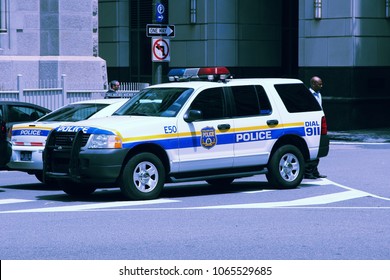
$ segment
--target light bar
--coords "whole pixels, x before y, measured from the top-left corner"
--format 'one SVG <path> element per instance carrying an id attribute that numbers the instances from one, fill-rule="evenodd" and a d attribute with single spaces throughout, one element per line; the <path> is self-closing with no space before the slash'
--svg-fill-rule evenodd
<path id="1" fill-rule="evenodd" d="M 225 67 L 206 67 L 204 68 L 181 68 L 171 69 L 168 74 L 169 80 L 172 81 L 198 80 L 219 81 L 223 81 L 227 79 L 230 75 L 229 70 Z"/>

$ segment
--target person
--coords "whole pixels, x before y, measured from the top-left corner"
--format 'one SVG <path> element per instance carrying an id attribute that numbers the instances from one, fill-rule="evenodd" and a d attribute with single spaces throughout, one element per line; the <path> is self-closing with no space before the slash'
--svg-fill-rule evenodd
<path id="1" fill-rule="evenodd" d="M 118 98 L 120 97 L 117 93 L 118 88 L 119 90 L 120 85 L 119 81 L 115 80 L 114 80 L 110 82 L 110 87 L 108 91 L 106 93 L 104 99 L 113 98 Z"/>
<path id="2" fill-rule="evenodd" d="M 306 164 L 304 178 L 308 179 L 312 179 L 325 178 L 328 176 L 319 173 L 318 168 L 319 163 L 319 159 L 317 159 L 309 162 Z M 309 89 L 310 91 L 316 99 L 320 106 L 322 107 L 322 98 L 320 90 L 322 89 L 323 83 L 321 78 L 317 76 L 313 76 L 310 81 L 310 87 Z"/>

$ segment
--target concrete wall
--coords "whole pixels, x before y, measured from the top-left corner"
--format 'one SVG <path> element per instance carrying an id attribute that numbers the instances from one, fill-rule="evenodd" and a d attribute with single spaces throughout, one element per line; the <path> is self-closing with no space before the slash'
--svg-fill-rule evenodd
<path id="1" fill-rule="evenodd" d="M 299 43 L 299 65 L 301 78 L 308 83 L 311 76 L 316 75 L 321 76 L 324 82 L 323 94 L 324 102 L 324 109 L 326 113 L 330 129 L 339 130 L 373 127 L 388 127 L 390 98 L 390 19 L 385 17 L 385 0 L 353 0 L 349 1 L 329 0 L 322 0 L 322 19 L 314 19 L 314 5 L 312 0 L 300 0 Z"/>
<path id="2" fill-rule="evenodd" d="M 75 0 L 13 0 L 8 2 L 9 23 L 7 32 L 0 33 L 0 80 L 6 81 L 10 80 L 15 81 L 18 74 L 22 74 L 28 82 L 43 79 L 60 79 L 62 74 L 66 74 L 71 85 L 78 82 L 87 84 L 94 89 L 103 89 L 107 82 L 106 62 L 98 56 L 98 0 L 85 0 L 81 1 Z M 12 83 L 12 88 L 16 88 L 16 83 Z"/>
<path id="3" fill-rule="evenodd" d="M 278 67 L 281 63 L 281 42 L 281 0 L 274 1 L 260 0 L 255 1 L 247 0 L 197 0 L 196 15 L 197 19 L 196 24 L 190 24 L 190 1 L 169 0 L 169 18 L 170 24 L 175 24 L 177 36 L 171 40 L 171 67 L 192 66 L 217 66 L 221 65 L 231 67 Z M 278 11 L 274 13 L 269 11 Z"/>

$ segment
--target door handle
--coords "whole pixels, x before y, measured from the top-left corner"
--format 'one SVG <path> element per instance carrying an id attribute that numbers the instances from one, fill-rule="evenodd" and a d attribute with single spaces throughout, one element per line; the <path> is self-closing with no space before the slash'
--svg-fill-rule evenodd
<path id="1" fill-rule="evenodd" d="M 220 124 L 217 126 L 219 130 L 226 130 L 230 129 L 231 125 L 230 127 L 230 124 Z"/>
<path id="2" fill-rule="evenodd" d="M 274 119 L 275 120 L 267 120 L 267 125 L 270 126 L 274 126 L 278 125 L 279 121 L 278 123 L 278 120 Z"/>

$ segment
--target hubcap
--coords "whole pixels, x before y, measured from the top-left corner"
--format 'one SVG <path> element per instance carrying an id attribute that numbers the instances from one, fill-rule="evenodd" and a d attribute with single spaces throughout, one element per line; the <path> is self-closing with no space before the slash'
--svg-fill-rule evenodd
<path id="1" fill-rule="evenodd" d="M 291 153 L 286 153 L 281 159 L 279 163 L 279 170 L 281 177 L 285 180 L 290 182 L 295 180 L 298 176 L 299 175 L 300 167 L 298 159 L 295 155 Z"/>
<path id="2" fill-rule="evenodd" d="M 134 184 L 139 191 L 144 192 L 150 192 L 154 190 L 157 185 L 159 179 L 157 167 L 154 164 L 150 162 L 145 161 L 139 163 L 134 170 L 133 176 Z"/>

